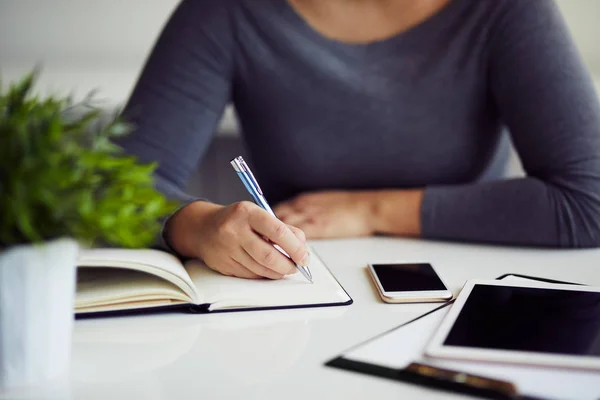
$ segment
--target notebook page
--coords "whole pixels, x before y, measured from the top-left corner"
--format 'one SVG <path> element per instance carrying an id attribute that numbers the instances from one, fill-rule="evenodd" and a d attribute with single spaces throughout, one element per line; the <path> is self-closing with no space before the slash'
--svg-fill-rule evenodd
<path id="1" fill-rule="evenodd" d="M 208 268 L 201 262 L 196 260 L 186 263 L 185 267 L 197 288 L 201 298 L 199 303 L 211 303 L 210 310 L 233 308 L 275 307 L 283 306 L 343 303 L 351 299 L 312 250 L 311 252 L 311 263 L 309 267 L 313 276 L 314 285 L 307 281 L 300 272 L 287 276 L 280 280 L 253 280 L 224 276 Z"/>
<path id="2" fill-rule="evenodd" d="M 106 311 L 135 308 L 140 308 L 172 304 L 176 302 L 180 303 L 189 302 L 189 298 L 181 289 L 169 282 L 154 275 L 134 270 L 117 268 L 84 267 L 77 270 L 77 293 L 75 303 L 76 312 L 80 313 Z"/>
<path id="3" fill-rule="evenodd" d="M 183 266 L 176 257 L 168 253 L 162 251 L 149 249 L 124 249 L 101 248 L 97 249 L 87 249 L 80 251 L 78 263 L 78 267 L 104 267 L 121 268 L 145 272 L 159 277 L 170 282 L 180 288 L 192 302 L 196 301 L 197 295 L 195 288 L 191 280 Z"/>

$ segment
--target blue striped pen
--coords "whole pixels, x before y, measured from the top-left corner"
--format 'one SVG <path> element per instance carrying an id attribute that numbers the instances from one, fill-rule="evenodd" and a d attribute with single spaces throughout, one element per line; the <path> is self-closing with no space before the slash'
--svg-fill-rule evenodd
<path id="1" fill-rule="evenodd" d="M 250 169 L 242 157 L 240 156 L 234 159 L 230 162 L 232 166 L 248 191 L 254 199 L 257 205 L 265 210 L 274 217 L 277 217 L 265 198 L 261 189 Z M 312 275 L 308 266 L 301 266 L 296 263 L 296 267 L 309 282 L 313 283 Z M 292 259 L 281 247 L 275 244 L 274 247 L 288 258 Z"/>

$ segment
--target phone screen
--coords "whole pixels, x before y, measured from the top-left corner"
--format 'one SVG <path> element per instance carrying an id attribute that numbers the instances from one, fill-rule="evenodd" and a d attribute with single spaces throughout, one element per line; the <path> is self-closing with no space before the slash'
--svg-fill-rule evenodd
<path id="1" fill-rule="evenodd" d="M 373 268 L 385 292 L 422 291 L 446 290 L 446 288 L 430 264 L 426 263 L 413 263 L 409 264 L 373 264 Z"/>

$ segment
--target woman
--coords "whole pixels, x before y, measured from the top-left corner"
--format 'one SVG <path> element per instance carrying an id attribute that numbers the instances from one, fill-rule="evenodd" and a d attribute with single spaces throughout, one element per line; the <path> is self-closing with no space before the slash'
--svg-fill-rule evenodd
<path id="1" fill-rule="evenodd" d="M 263 238 L 278 244 L 299 264 L 308 263 L 304 232 L 310 238 L 364 236 L 376 233 L 505 244 L 594 248 L 600 244 L 600 108 L 591 81 L 552 0 L 260 0 L 184 0 L 174 13 L 153 50 L 125 112 L 139 128 L 123 145 L 146 161 L 158 161 L 157 187 L 185 204 L 166 224 L 164 236 L 168 244 L 182 256 L 202 258 L 210 267 L 225 274 L 249 278 L 265 277 L 275 279 L 295 271 L 291 263 Z M 247 202 L 223 206 L 193 199 L 182 192 L 189 175 L 208 145 L 223 110 L 229 100 L 235 105 L 257 177 L 282 222 Z M 503 127 L 508 128 L 527 175 L 520 179 L 485 182 L 480 179 L 495 153 Z"/>

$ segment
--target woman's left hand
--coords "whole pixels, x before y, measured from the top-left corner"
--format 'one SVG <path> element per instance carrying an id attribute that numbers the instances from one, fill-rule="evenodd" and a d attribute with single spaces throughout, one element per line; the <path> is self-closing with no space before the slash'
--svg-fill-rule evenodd
<path id="1" fill-rule="evenodd" d="M 278 218 L 287 224 L 295 226 L 303 230 L 308 239 L 316 239 L 369 236 L 374 233 L 373 220 L 373 207 L 372 194 L 368 192 L 329 191 L 302 194 L 288 201 L 279 204 L 273 209 Z"/>

